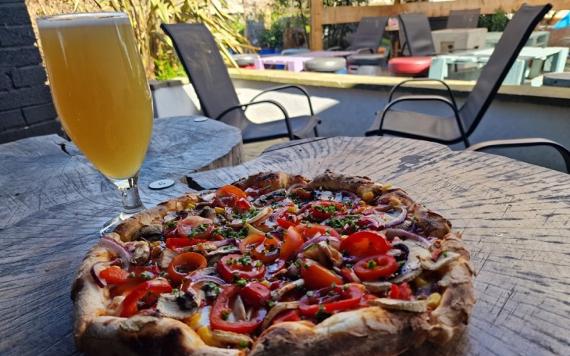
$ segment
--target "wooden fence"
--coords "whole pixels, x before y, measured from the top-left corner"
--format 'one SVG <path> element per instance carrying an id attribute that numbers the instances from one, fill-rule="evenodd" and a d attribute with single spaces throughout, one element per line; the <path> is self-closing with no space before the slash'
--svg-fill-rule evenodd
<path id="1" fill-rule="evenodd" d="M 447 16 L 451 10 L 456 10 L 480 8 L 482 14 L 490 14 L 495 12 L 499 7 L 507 11 L 516 10 L 524 3 L 531 5 L 537 5 L 544 4 L 546 0 L 501 0 L 500 2 L 495 0 L 460 0 L 441 2 L 400 3 L 400 0 L 395 0 L 395 5 L 371 6 L 356 6 L 324 7 L 323 0 L 311 0 L 311 25 L 310 44 L 311 50 L 323 50 L 323 25 L 349 23 L 359 22 L 362 17 L 369 16 L 396 16 L 401 13 L 408 12 L 423 12 L 429 17 L 440 17 Z M 570 0 L 549 0 L 555 9 L 570 9 Z"/>

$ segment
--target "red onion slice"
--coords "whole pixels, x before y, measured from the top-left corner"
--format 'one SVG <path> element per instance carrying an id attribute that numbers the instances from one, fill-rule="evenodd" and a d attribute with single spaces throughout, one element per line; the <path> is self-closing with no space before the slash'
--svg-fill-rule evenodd
<path id="1" fill-rule="evenodd" d="M 131 258 L 131 254 L 126 250 L 124 246 L 123 246 L 111 237 L 107 235 L 100 238 L 100 245 L 106 248 L 115 254 L 121 259 L 124 269 L 127 269 L 129 266 Z"/>
<path id="2" fill-rule="evenodd" d="M 211 275 L 207 275 L 203 274 L 201 275 L 194 276 L 190 276 L 187 278 L 191 281 L 190 286 L 193 286 L 200 283 L 210 282 L 219 285 L 223 285 L 228 283 L 226 282 L 219 277 Z"/>
<path id="3" fill-rule="evenodd" d="M 297 250 L 297 254 L 302 252 L 303 251 L 309 246 L 313 244 L 316 244 L 322 241 L 328 241 L 334 248 L 339 249 L 340 245 L 340 240 L 337 238 L 333 236 L 329 235 L 319 235 L 312 238 L 307 241 Z"/>
<path id="4" fill-rule="evenodd" d="M 384 231 L 385 235 L 387 236 L 388 240 L 392 240 L 396 237 L 399 237 L 405 240 L 412 240 L 418 243 L 428 250 L 432 243 L 428 238 L 426 238 L 411 232 L 401 229 L 390 228 L 385 230 Z"/>
<path id="5" fill-rule="evenodd" d="M 399 214 L 391 220 L 386 222 L 385 216 L 393 217 L 391 215 L 385 212 L 382 212 L 382 217 L 377 214 L 373 213 L 369 215 L 362 216 L 359 221 L 359 225 L 374 229 L 382 229 L 392 227 L 400 224 L 404 222 L 407 216 L 407 209 L 403 207 L 399 208 L 395 208 L 400 210 Z"/>

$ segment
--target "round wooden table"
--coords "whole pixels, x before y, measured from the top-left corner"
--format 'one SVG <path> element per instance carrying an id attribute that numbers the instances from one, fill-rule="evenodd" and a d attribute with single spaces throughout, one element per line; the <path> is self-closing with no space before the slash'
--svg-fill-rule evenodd
<path id="1" fill-rule="evenodd" d="M 290 142 L 271 148 L 257 159 L 238 166 L 188 174 L 190 181 L 205 188 L 214 188 L 258 171 L 277 170 L 302 174 L 311 177 L 327 169 L 349 174 L 364 175 L 403 187 L 417 200 L 450 219 L 455 229 L 462 232 L 478 274 L 475 282 L 477 303 L 466 332 L 446 346 L 426 345 L 410 354 L 529 355 L 566 354 L 570 343 L 569 323 L 570 267 L 570 176 L 550 170 L 501 157 L 475 152 L 454 152 L 442 145 L 404 139 L 379 137 L 363 138 L 338 137 Z M 40 207 L 21 221 L 15 221 L 4 228 L 0 244 L 4 254 L 1 261 L 0 305 L 2 312 L 0 354 L 34 355 L 39 354 L 67 355 L 75 352 L 72 337 L 72 309 L 69 292 L 72 279 L 84 254 L 97 240 L 96 233 L 101 221 L 112 214 L 109 198 L 104 203 L 87 193 L 84 198 L 45 207 Z M 161 200 L 177 194 L 178 190 L 162 191 Z M 14 199 L 3 196 L 2 205 L 9 205 Z M 76 180 L 78 193 L 84 191 L 80 180 Z"/>

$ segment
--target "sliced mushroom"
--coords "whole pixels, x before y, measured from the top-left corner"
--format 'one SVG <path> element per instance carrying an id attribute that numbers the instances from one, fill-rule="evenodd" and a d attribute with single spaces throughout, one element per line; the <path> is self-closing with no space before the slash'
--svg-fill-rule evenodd
<path id="1" fill-rule="evenodd" d="M 198 215 L 201 217 L 209 219 L 213 221 L 216 217 L 216 211 L 212 208 L 209 206 L 204 206 L 203 208 L 198 211 Z"/>
<path id="2" fill-rule="evenodd" d="M 381 293 L 390 290 L 392 283 L 390 282 L 363 282 L 363 284 L 369 292 L 374 293 Z"/>
<path id="3" fill-rule="evenodd" d="M 273 209 L 269 207 L 265 207 L 253 217 L 247 220 L 246 222 L 251 225 L 259 224 L 260 223 L 264 221 L 268 218 L 269 218 L 271 214 L 273 211 Z"/>
<path id="4" fill-rule="evenodd" d="M 406 246 L 409 250 L 408 257 L 405 263 L 402 267 L 398 276 L 388 281 L 396 284 L 410 281 L 414 279 L 420 275 L 422 271 L 421 266 L 421 261 L 426 258 L 431 258 L 431 253 L 425 248 L 414 242 L 415 241 L 406 240 L 399 243 Z"/>
<path id="5" fill-rule="evenodd" d="M 181 320 L 185 319 L 193 315 L 198 310 L 198 306 L 201 301 L 197 293 L 187 292 L 180 295 L 168 294 L 163 294 L 158 298 L 156 309 L 161 316 Z"/>
<path id="6" fill-rule="evenodd" d="M 236 321 L 248 320 L 247 319 L 247 315 L 246 311 L 245 306 L 241 297 L 238 295 L 235 299 L 234 304 L 232 309 L 234 317 L 235 317 Z"/>
<path id="7" fill-rule="evenodd" d="M 158 224 L 153 224 L 149 225 L 146 225 L 140 228 L 136 234 L 135 235 L 135 239 L 139 240 L 152 241 L 158 241 L 162 240 L 163 236 L 162 235 L 162 225 Z"/>
<path id="8" fill-rule="evenodd" d="M 212 330 L 212 336 L 216 342 L 222 345 L 234 345 L 241 346 L 245 345 L 249 346 L 253 343 L 253 339 L 248 336 L 247 335 L 233 332 L 218 330 Z"/>
<path id="9" fill-rule="evenodd" d="M 374 305 L 379 306 L 383 308 L 393 310 L 397 310 L 421 313 L 427 311 L 427 306 L 425 301 L 408 301 L 395 299 L 385 298 L 378 298 L 369 302 L 370 305 Z"/>
<path id="10" fill-rule="evenodd" d="M 302 279 L 298 279 L 298 280 L 288 283 L 283 286 L 282 287 L 271 292 L 271 296 L 273 300 L 277 301 L 281 299 L 285 294 L 295 289 L 295 288 L 299 288 L 303 286 L 304 284 L 304 280 Z"/>
<path id="11" fill-rule="evenodd" d="M 172 260 L 177 254 L 174 250 L 167 248 L 163 250 L 158 262 L 159 262 L 159 266 L 163 269 L 167 269 L 170 264 Z"/>
<path id="12" fill-rule="evenodd" d="M 232 245 L 226 245 L 228 246 L 223 246 L 207 253 L 207 256 L 211 256 L 222 255 L 233 253 L 239 253 L 240 249 L 236 246 Z"/>
<path id="13" fill-rule="evenodd" d="M 298 301 L 294 301 L 292 302 L 284 302 L 276 303 L 270 310 L 265 317 L 262 324 L 262 330 L 263 330 L 270 326 L 272 321 L 277 315 L 283 311 L 287 310 L 296 309 L 300 306 Z"/>
<path id="14" fill-rule="evenodd" d="M 141 265 L 146 263 L 150 257 L 150 247 L 147 241 L 133 241 L 125 244 L 125 248 L 128 250 L 131 255 L 130 262 L 137 265 Z"/>
<path id="15" fill-rule="evenodd" d="M 329 245 L 326 241 L 322 241 L 318 243 L 319 250 L 328 258 L 332 264 L 336 266 L 340 266 L 343 262 L 343 257 L 341 253 L 333 247 Z"/>
<path id="16" fill-rule="evenodd" d="M 445 252 L 441 254 L 438 260 L 434 262 L 429 258 L 425 258 L 421 259 L 421 266 L 425 269 L 432 271 L 438 270 L 446 266 L 451 262 L 459 258 L 461 255 L 457 253 L 449 251 L 445 251 Z"/>

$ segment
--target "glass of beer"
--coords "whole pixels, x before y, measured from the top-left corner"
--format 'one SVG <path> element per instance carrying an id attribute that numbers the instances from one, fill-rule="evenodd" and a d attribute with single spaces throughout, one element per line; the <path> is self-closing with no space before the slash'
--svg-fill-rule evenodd
<path id="1" fill-rule="evenodd" d="M 52 94 L 58 115 L 66 132 L 71 139 L 97 169 L 115 184 L 122 194 L 123 212 L 109 223 L 108 228 L 144 208 L 139 195 L 137 184 L 138 174 L 146 153 L 151 137 L 153 116 L 151 96 L 144 69 L 136 44 L 132 27 L 126 13 L 87 13 L 60 15 L 40 18 L 37 23 Z"/>

